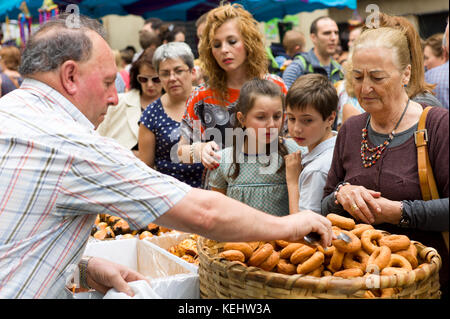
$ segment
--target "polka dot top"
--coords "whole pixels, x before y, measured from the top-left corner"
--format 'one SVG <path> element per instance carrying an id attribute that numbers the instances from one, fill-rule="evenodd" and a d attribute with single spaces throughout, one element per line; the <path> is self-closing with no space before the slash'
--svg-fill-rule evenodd
<path id="1" fill-rule="evenodd" d="M 177 144 L 180 138 L 180 123 L 170 118 L 164 110 L 160 98 L 152 103 L 146 108 L 141 117 L 140 122 L 155 134 L 156 141 L 155 152 L 155 169 L 164 174 L 172 176 L 183 182 L 187 183 L 193 187 L 200 187 L 204 167 L 201 163 L 191 164 L 178 163 L 177 150 Z M 173 159 L 171 161 L 171 153 Z"/>

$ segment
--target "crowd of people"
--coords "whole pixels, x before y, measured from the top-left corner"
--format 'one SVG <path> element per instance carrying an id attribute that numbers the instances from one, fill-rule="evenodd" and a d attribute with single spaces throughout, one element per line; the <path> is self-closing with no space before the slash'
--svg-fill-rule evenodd
<path id="1" fill-rule="evenodd" d="M 396 234 L 404 234 L 438 250 L 444 263 L 440 273 L 441 291 L 447 297 L 448 283 L 449 141 L 448 86 L 449 25 L 443 26 L 444 33 L 423 40 L 408 19 L 381 13 L 379 28 L 357 27 L 350 32 L 349 51 L 338 55 L 339 30 L 335 21 L 327 16 L 318 17 L 311 25 L 309 34 L 314 47 L 305 52 L 305 35 L 295 30 L 287 31 L 282 41 L 288 58 L 276 73 L 269 71 L 269 59 L 263 38 L 252 15 L 240 5 L 223 4 L 201 16 L 196 22 L 199 58 L 195 58 L 182 27 L 153 18 L 146 20 L 138 35 L 142 51 L 129 47 L 116 52 L 107 45 L 104 30 L 99 22 L 82 16 L 79 29 L 68 28 L 64 14 L 44 24 L 28 41 L 22 53 L 17 48 L 0 48 L 1 83 L 0 116 L 0 270 L 0 298 L 55 298 L 63 296 L 68 266 L 80 263 L 87 275 L 85 285 L 104 293 L 111 287 L 132 295 L 128 282 L 144 278 L 138 273 L 100 258 L 82 257 L 96 214 L 108 213 L 126 219 L 133 228 L 142 228 L 151 223 L 220 240 L 233 241 L 268 240 L 298 240 L 311 232 L 319 233 L 323 247 L 330 246 L 335 236 L 326 215 L 333 212 Z M 426 120 L 428 152 L 439 195 L 431 200 L 424 198 L 418 173 L 416 135 L 419 119 L 427 106 L 432 106 Z"/>

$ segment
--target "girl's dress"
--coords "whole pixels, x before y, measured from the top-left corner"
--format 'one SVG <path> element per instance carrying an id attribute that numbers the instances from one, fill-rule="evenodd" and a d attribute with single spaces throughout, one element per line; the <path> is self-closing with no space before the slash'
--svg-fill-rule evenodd
<path id="1" fill-rule="evenodd" d="M 240 171 L 235 180 L 229 177 L 233 172 L 232 164 L 233 160 L 233 147 L 228 147 L 219 152 L 221 156 L 220 166 L 215 170 L 211 171 L 209 178 L 209 186 L 215 188 L 227 190 L 227 196 L 237 200 L 257 209 L 278 216 L 289 215 L 289 204 L 285 168 L 278 172 L 277 171 L 284 160 L 275 152 L 275 162 L 272 162 L 272 156 L 270 166 L 267 166 L 267 161 L 256 155 L 244 155 L 244 163 L 240 163 Z M 288 139 L 283 139 L 289 153 L 306 149 L 297 145 L 295 141 Z"/>

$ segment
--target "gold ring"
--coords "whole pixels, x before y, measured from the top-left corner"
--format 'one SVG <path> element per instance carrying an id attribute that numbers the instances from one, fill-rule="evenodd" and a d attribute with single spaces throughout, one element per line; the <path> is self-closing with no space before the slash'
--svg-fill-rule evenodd
<path id="1" fill-rule="evenodd" d="M 360 208 L 354 203 L 353 205 L 352 203 L 351 209 L 352 207 L 352 211 L 354 211 Z"/>

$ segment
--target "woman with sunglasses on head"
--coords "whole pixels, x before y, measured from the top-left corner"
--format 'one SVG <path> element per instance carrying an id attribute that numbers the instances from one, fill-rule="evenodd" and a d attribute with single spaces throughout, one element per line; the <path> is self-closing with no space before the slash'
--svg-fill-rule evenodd
<path id="1" fill-rule="evenodd" d="M 153 68 L 157 71 L 165 92 L 161 97 L 149 105 L 143 113 L 140 120 L 138 142 L 140 159 L 149 166 L 164 174 L 172 176 L 194 187 L 200 187 L 204 167 L 201 163 L 191 164 L 180 163 L 176 153 L 180 135 L 180 123 L 186 110 L 186 101 L 192 91 L 192 83 L 195 76 L 194 57 L 190 48 L 185 42 L 172 42 L 162 45 L 157 48 L 153 56 Z"/>
<path id="2" fill-rule="evenodd" d="M 162 86 L 161 81 L 152 65 L 152 61 L 155 50 L 154 48 L 147 48 L 141 55 L 132 65 L 130 71 L 130 91 L 119 95 L 119 103 L 115 106 L 109 108 L 104 120 L 97 129 L 100 135 L 110 137 L 115 139 L 123 146 L 131 150 L 138 156 L 138 140 L 139 120 L 143 111 L 150 104 L 159 98 L 162 93 Z"/>
<path id="3" fill-rule="evenodd" d="M 181 124 L 181 135 L 178 152 L 181 161 L 185 163 L 200 162 L 209 170 L 216 169 L 219 165 L 220 159 L 217 153 L 220 149 L 231 145 L 225 135 L 228 128 L 232 128 L 235 121 L 235 107 L 239 96 L 240 90 L 244 83 L 255 78 L 265 79 L 273 82 L 280 86 L 284 95 L 288 91 L 281 77 L 268 73 L 268 61 L 263 41 L 263 37 L 258 28 L 257 23 L 250 13 L 237 4 L 225 4 L 208 12 L 204 29 L 199 47 L 199 54 L 208 80 L 207 84 L 196 87 L 187 101 L 187 109 Z M 204 185 L 208 185 L 205 179 Z"/>

